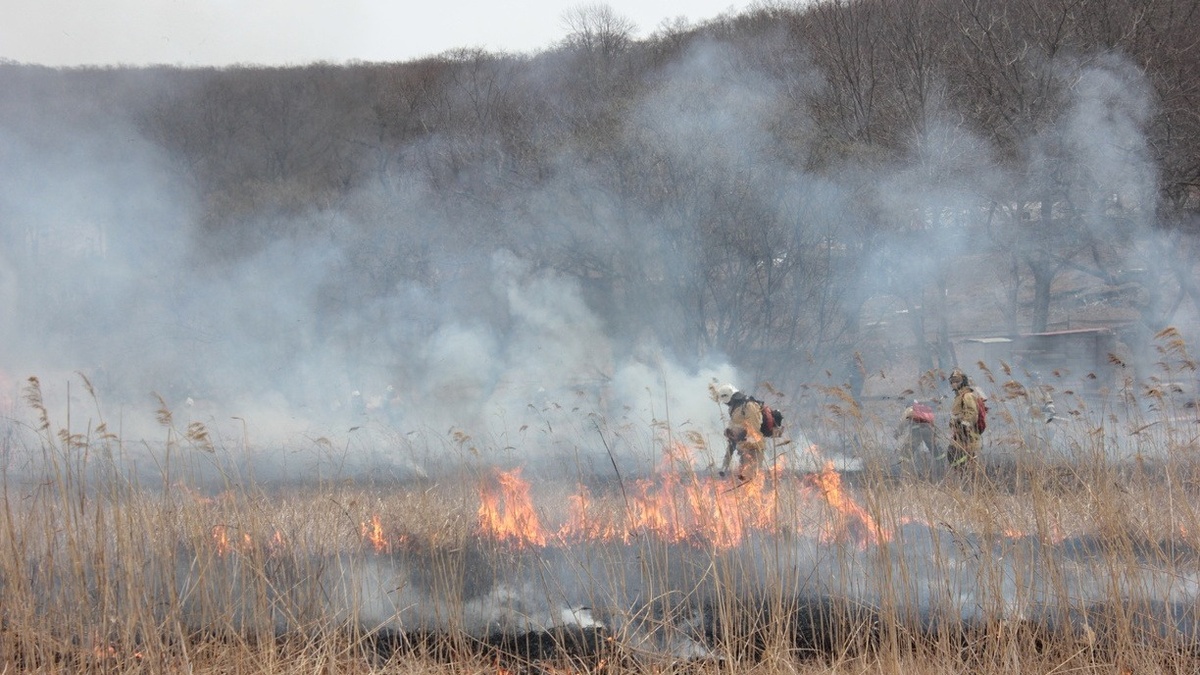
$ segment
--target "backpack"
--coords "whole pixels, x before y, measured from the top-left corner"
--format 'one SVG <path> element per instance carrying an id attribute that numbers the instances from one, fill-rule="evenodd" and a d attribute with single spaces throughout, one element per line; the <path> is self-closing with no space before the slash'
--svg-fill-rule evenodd
<path id="1" fill-rule="evenodd" d="M 934 411 L 928 404 L 914 402 L 912 409 L 911 418 L 913 422 L 929 424 L 933 424 L 934 420 Z"/>
<path id="2" fill-rule="evenodd" d="M 760 427 L 760 433 L 765 437 L 773 437 L 778 435 L 781 431 L 783 427 L 783 414 L 779 411 L 773 409 L 764 402 L 751 397 L 749 400 L 759 404 L 762 412 L 762 423 Z"/>
<path id="3" fill-rule="evenodd" d="M 978 411 L 978 415 L 976 425 L 975 424 L 977 433 L 981 434 L 986 430 L 987 426 L 986 418 L 988 410 L 986 403 L 986 399 L 978 390 L 973 390 L 974 398 L 975 396 Z"/>

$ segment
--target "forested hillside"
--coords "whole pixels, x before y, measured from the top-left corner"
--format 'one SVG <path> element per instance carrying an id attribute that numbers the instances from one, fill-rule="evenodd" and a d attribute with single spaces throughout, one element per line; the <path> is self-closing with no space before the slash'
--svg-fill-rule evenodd
<path id="1" fill-rule="evenodd" d="M 404 382 L 484 398 L 516 367 L 534 386 L 612 376 L 613 364 L 630 359 L 690 367 L 729 363 L 751 384 L 767 379 L 786 392 L 808 381 L 881 371 L 900 353 L 923 369 L 952 366 L 954 336 L 1030 332 L 1107 321 L 1135 327 L 1123 333 L 1134 358 L 1151 351 L 1149 339 L 1166 325 L 1194 326 L 1199 309 L 1197 223 L 1200 177 L 1200 3 L 1195 0 L 854 0 L 766 8 L 635 38 L 632 25 L 603 5 L 577 11 L 566 40 L 531 56 L 459 51 L 412 63 L 311 64 L 289 67 L 51 69 L 12 63 L 0 64 L 0 306 L 9 372 L 56 363 L 103 374 L 113 388 L 204 393 L 232 380 L 248 393 L 311 402 L 354 388 Z"/>

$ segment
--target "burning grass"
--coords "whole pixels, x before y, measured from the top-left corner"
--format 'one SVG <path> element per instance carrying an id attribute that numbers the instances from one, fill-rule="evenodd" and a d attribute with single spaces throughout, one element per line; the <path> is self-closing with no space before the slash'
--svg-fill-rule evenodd
<path id="1" fill-rule="evenodd" d="M 848 477 L 827 462 L 801 472 L 778 464 L 745 484 L 719 479 L 693 459 L 689 447 L 664 442 L 657 453 L 665 459 L 644 475 L 603 480 L 535 480 L 516 468 L 480 467 L 399 484 L 321 480 L 302 486 L 272 486 L 227 474 L 218 490 L 191 480 L 191 463 L 211 460 L 211 442 L 193 430 L 167 440 L 159 485 L 146 486 L 119 469 L 123 446 L 110 434 L 54 433 L 39 398 L 30 397 L 42 423 L 35 472 L 7 473 L 0 567 L 0 660 L 22 671 L 406 672 L 575 673 L 745 670 L 749 672 L 1192 672 L 1197 667 L 1195 602 L 1200 586 L 1195 440 L 1171 426 L 1135 419 L 1129 425 L 1163 432 L 1138 438 L 1138 454 L 1116 458 L 1104 445 L 1113 432 L 1081 421 L 1064 429 L 1069 462 L 1001 420 L 1014 412 L 997 399 L 996 446 L 1012 445 L 971 480 L 929 481 L 894 475 L 872 460 L 870 414 L 858 414 L 865 470 Z"/>

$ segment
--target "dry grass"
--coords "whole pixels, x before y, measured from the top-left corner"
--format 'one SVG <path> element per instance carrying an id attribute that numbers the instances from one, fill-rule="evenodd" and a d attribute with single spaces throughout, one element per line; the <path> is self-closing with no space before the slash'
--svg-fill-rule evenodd
<path id="1" fill-rule="evenodd" d="M 987 441 L 1005 449 L 977 480 L 932 482 L 894 475 L 869 459 L 890 452 L 868 410 L 828 392 L 838 425 L 856 424 L 867 469 L 852 480 L 852 498 L 890 537 L 864 543 L 864 526 L 851 524 L 813 477 L 786 476 L 755 498 L 775 509 L 773 525 L 730 549 L 707 541 L 664 542 L 641 530 L 590 544 L 550 539 L 544 547 L 522 550 L 489 542 L 479 534 L 480 491 L 495 481 L 485 470 L 392 486 L 331 482 L 282 488 L 229 479 L 221 491 L 202 490 L 189 480 L 189 463 L 214 451 L 202 426 L 175 432 L 166 406 L 158 414 L 168 432 L 162 470 L 168 489 L 144 487 L 120 471 L 123 443 L 101 426 L 83 435 L 55 429 L 33 380 L 26 398 L 40 424 L 36 479 L 6 475 L 0 556 L 0 663 L 13 672 L 427 673 L 642 672 L 858 673 L 1039 672 L 1047 673 L 1196 672 L 1196 636 L 1166 626 L 1167 596 L 1193 608 L 1200 573 L 1197 504 L 1200 473 L 1195 435 L 1175 425 L 1162 388 L 1123 395 L 1123 405 L 1144 396 L 1159 404 L 1157 413 L 1100 412 L 1095 401 L 1062 407 L 1067 420 L 1054 451 L 1021 428 L 1022 391 L 994 401 L 996 425 Z M 478 600 L 471 587 L 491 588 L 509 579 L 537 579 L 545 588 L 592 583 L 596 607 L 637 598 L 636 606 L 610 607 L 606 629 L 567 625 L 552 629 L 481 631 L 464 607 Z M 592 518 L 619 525 L 639 503 L 634 480 L 592 487 Z M 532 507 L 551 536 L 566 522 L 577 484 L 533 485 Z M 698 659 L 641 639 L 648 625 L 689 623 L 691 636 L 711 651 Z M 428 609 L 380 600 L 419 580 Z M 1114 458 L 1108 439 L 1138 429 L 1136 453 Z M 413 630 L 396 616 L 436 616 L 433 630 Z M 686 474 L 681 484 L 708 485 L 706 476 Z M 620 625 L 613 627 L 619 611 L 643 614 Z M 406 572 L 393 580 L 392 560 Z"/>

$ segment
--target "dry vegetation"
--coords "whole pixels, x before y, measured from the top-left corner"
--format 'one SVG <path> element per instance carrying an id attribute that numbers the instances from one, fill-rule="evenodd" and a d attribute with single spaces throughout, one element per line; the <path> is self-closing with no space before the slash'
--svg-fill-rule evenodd
<path id="1" fill-rule="evenodd" d="M 125 445 L 102 428 L 82 435 L 55 429 L 31 379 L 26 398 L 42 424 L 36 474 L 12 471 L 13 458 L 30 448 L 6 447 L 4 533 L 0 556 L 0 657 L 8 670 L 47 672 L 673 672 L 1193 672 L 1197 665 L 1193 610 L 1198 557 L 1196 430 L 1152 388 L 1140 393 L 1156 399 L 1148 414 L 1119 420 L 1068 409 L 1056 446 L 1017 434 L 1018 425 L 998 423 L 988 442 L 1016 450 L 995 454 L 981 475 L 930 482 L 892 470 L 864 445 L 865 470 L 826 483 L 819 474 L 778 473 L 762 483 L 732 489 L 678 460 L 654 478 L 589 487 L 498 482 L 501 472 L 476 467 L 451 476 L 392 486 L 334 482 L 283 488 L 228 478 L 223 490 L 204 489 L 189 482 L 189 462 L 208 453 L 201 428 L 171 434 L 159 460 L 167 490 L 142 486 L 120 471 Z M 489 623 L 484 631 L 464 608 L 479 600 L 471 588 L 591 566 L 578 576 L 596 586 L 586 591 L 604 624 Z M 705 649 L 688 653 L 645 638 L 646 624 L 688 624 L 687 608 L 701 607 L 705 619 L 687 629 L 690 643 Z M 497 496 L 496 512 L 527 531 L 541 530 L 542 541 L 498 540 L 482 531 L 482 498 Z M 397 584 L 420 584 L 433 610 L 399 606 Z M 670 535 L 649 517 L 653 495 L 685 526 Z M 1143 437 L 1134 454 L 1122 458 L 1105 445 L 1129 429 Z M 1020 414 L 1024 399 L 996 397 L 997 421 Z M 731 521 L 748 527 L 735 542 L 703 533 Z M 588 495 L 590 529 L 570 519 L 580 494 Z M 614 621 L 622 611 L 641 615 L 644 623 Z M 860 412 L 861 438 L 869 438 L 870 415 Z M 606 609 L 602 605 L 633 598 L 641 605 Z M 412 616 L 437 617 L 427 626 L 403 622 Z M 523 521 L 517 512 L 524 495 L 531 510 Z"/>

